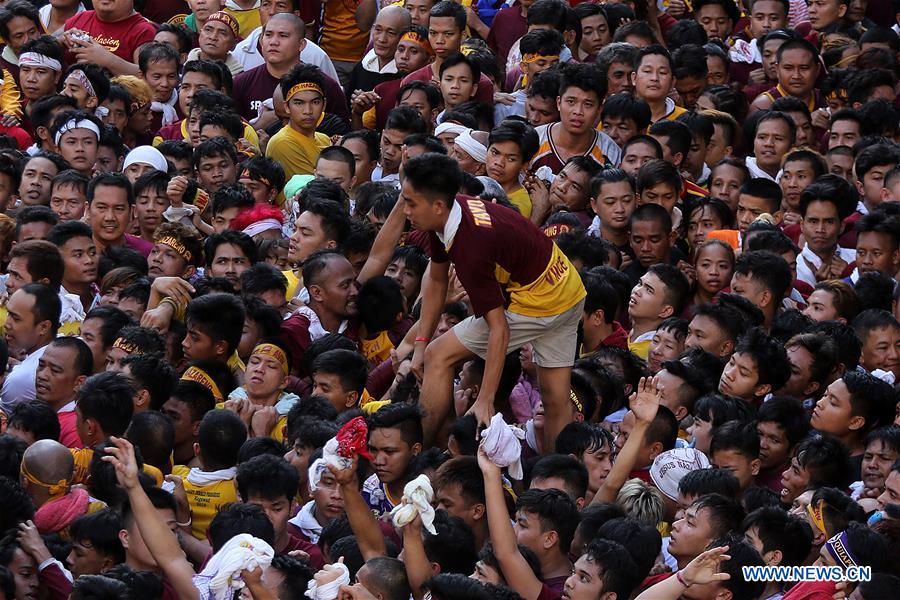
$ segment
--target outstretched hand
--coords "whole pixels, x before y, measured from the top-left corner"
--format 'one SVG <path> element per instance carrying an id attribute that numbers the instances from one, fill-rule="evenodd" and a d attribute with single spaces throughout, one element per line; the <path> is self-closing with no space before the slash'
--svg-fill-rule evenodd
<path id="1" fill-rule="evenodd" d="M 722 546 L 705 551 L 692 560 L 681 572 L 683 582 L 689 587 L 696 584 L 701 585 L 731 579 L 728 573 L 720 572 L 720 563 L 725 560 L 729 560 L 731 557 L 725 553 L 729 550 L 729 546 Z"/>
<path id="2" fill-rule="evenodd" d="M 660 396 L 657 386 L 659 377 L 655 376 L 653 378 L 643 377 L 639 381 L 636 392 L 632 393 L 629 399 L 630 408 L 638 422 L 648 423 L 652 422 L 655 417 L 660 404 Z"/>
<path id="3" fill-rule="evenodd" d="M 120 486 L 129 491 L 139 486 L 138 473 L 138 467 L 133 445 L 126 438 L 112 437 L 110 439 L 113 445 L 105 447 L 106 455 L 100 459 L 113 465 L 115 469 L 117 480 Z"/>

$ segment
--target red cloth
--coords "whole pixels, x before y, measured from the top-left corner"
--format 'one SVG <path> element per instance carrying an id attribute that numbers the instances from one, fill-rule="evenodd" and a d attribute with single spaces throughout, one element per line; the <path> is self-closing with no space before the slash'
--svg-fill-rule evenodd
<path id="1" fill-rule="evenodd" d="M 34 516 L 34 522 L 38 530 L 42 534 L 56 533 L 68 527 L 76 518 L 86 513 L 89 503 L 89 495 L 84 489 L 74 488 L 69 493 L 57 499 L 47 502 L 37 510 Z"/>
<path id="2" fill-rule="evenodd" d="M 125 241 L 124 246 L 130 249 L 137 251 L 145 257 L 148 257 L 153 247 L 153 243 L 138 237 L 129 234 L 125 234 Z"/>
<path id="3" fill-rule="evenodd" d="M 58 420 L 60 425 L 60 433 L 59 442 L 69 448 L 73 448 L 80 449 L 85 447 L 79 436 L 75 425 L 76 419 L 76 413 L 74 410 L 63 413 L 57 413 Z"/>
<path id="4" fill-rule="evenodd" d="M 782 598 L 782 600 L 831 600 L 833 596 L 836 586 L 834 582 L 801 582 L 796 585 L 787 592 Z"/>
<path id="5" fill-rule="evenodd" d="M 25 151 L 28 148 L 33 144 L 33 138 L 22 128 L 17 126 L 9 127 L 0 125 L 0 134 L 8 135 L 15 139 L 19 150 Z"/>
<path id="6" fill-rule="evenodd" d="M 289 538 L 288 544 L 282 552 L 286 554 L 293 551 L 298 550 L 302 551 L 309 555 L 309 560 L 310 564 L 314 569 L 318 570 L 323 568 L 325 564 L 325 560 L 321 551 L 317 545 L 312 543 L 304 537 L 293 534 L 300 530 L 289 524 L 289 528 L 294 528 L 288 532 Z"/>
<path id="7" fill-rule="evenodd" d="M 338 444 L 338 454 L 342 457 L 347 458 L 351 458 L 355 455 L 360 455 L 372 462 L 373 458 L 367 448 L 367 443 L 368 429 L 365 419 L 361 416 L 357 416 L 349 421 L 337 432 L 336 437 Z"/>
<path id="8" fill-rule="evenodd" d="M 38 572 L 38 576 L 41 589 L 47 590 L 46 600 L 68 600 L 71 594 L 72 588 L 72 583 L 66 578 L 58 564 L 52 563 Z"/>
<path id="9" fill-rule="evenodd" d="M 135 57 L 135 51 L 142 45 L 154 39 L 156 32 L 156 27 L 140 14 L 136 13 L 123 20 L 112 23 L 101 21 L 93 10 L 87 10 L 72 17 L 65 22 L 65 30 L 76 28 L 85 31 L 98 43 L 120 58 L 132 63 L 136 62 Z M 66 61 L 70 64 L 76 62 L 72 53 L 66 52 Z"/>
<path id="10" fill-rule="evenodd" d="M 617 320 L 613 324 L 614 328 L 613 332 L 600 343 L 600 347 L 607 346 L 617 347 L 627 351 L 628 347 L 628 333 Z"/>

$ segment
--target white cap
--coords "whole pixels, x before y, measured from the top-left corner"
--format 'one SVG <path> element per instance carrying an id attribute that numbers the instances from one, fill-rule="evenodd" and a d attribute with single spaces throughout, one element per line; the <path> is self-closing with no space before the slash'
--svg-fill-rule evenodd
<path id="1" fill-rule="evenodd" d="M 650 469 L 650 477 L 657 488 L 670 499 L 676 500 L 678 495 L 678 483 L 688 473 L 695 470 L 710 468 L 711 463 L 705 454 L 694 448 L 676 448 L 660 454 L 656 457 Z"/>
<path id="2" fill-rule="evenodd" d="M 135 148 L 128 153 L 123 164 L 123 171 L 129 166 L 133 164 L 145 164 L 150 166 L 159 171 L 168 172 L 168 162 L 159 150 L 149 145 L 143 145 Z"/>

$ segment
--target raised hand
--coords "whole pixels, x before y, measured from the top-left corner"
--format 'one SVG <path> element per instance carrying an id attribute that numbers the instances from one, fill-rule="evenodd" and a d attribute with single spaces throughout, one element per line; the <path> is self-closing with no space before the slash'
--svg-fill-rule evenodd
<path id="1" fill-rule="evenodd" d="M 702 553 L 695 558 L 680 572 L 683 582 L 689 587 L 696 584 L 701 585 L 730 579 L 730 575 L 719 571 L 721 561 L 730 559 L 731 557 L 725 553 L 729 550 L 729 546 L 722 546 L 708 550 Z"/>
<path id="2" fill-rule="evenodd" d="M 660 403 L 660 395 L 657 387 L 658 377 L 642 377 L 639 382 L 636 392 L 632 393 L 629 399 L 630 408 L 638 422 L 651 423 L 655 417 Z"/>

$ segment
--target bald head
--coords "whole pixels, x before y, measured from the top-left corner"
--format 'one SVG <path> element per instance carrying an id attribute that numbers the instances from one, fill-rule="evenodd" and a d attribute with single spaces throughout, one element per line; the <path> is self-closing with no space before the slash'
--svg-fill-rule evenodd
<path id="1" fill-rule="evenodd" d="M 402 34 L 411 24 L 410 13 L 404 8 L 397 5 L 389 5 L 380 10 L 373 25 L 372 34 L 373 50 L 382 62 L 389 62 L 393 59 Z"/>
<path id="2" fill-rule="evenodd" d="M 53 485 L 64 479 L 68 483 L 73 476 L 74 462 L 73 456 L 67 447 L 54 440 L 44 439 L 33 443 L 25 452 L 23 458 L 23 463 L 29 474 L 42 483 Z"/>
<path id="3" fill-rule="evenodd" d="M 300 38 L 305 37 L 305 23 L 303 19 L 292 13 L 277 13 L 279 14 L 272 15 L 267 22 L 265 29 L 269 29 L 272 24 L 277 23 L 288 24 L 293 26 Z"/>

